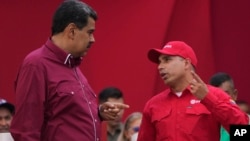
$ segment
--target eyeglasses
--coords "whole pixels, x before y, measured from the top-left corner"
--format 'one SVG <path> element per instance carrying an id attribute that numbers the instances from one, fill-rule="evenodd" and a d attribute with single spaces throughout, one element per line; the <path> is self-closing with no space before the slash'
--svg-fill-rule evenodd
<path id="1" fill-rule="evenodd" d="M 134 132 L 138 132 L 140 128 L 138 125 L 137 127 L 133 127 L 132 129 Z"/>

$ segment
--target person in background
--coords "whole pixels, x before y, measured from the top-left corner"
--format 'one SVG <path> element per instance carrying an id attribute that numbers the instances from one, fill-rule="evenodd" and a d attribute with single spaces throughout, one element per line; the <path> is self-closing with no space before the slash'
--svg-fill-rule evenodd
<path id="1" fill-rule="evenodd" d="M 223 72 L 219 72 L 215 74 L 210 78 L 210 82 L 209 82 L 211 85 L 219 88 L 226 92 L 231 98 L 234 104 L 237 99 L 238 93 L 237 88 L 236 90 L 234 84 L 233 80 L 229 74 Z M 227 131 L 222 127 L 221 126 L 220 135 L 221 133 L 220 137 L 220 141 L 230 141 L 230 136 L 228 132 L 229 131 Z"/>
<path id="2" fill-rule="evenodd" d="M 100 105 L 106 102 L 120 103 L 124 103 L 124 101 L 123 94 L 121 90 L 115 87 L 109 87 L 105 88 L 100 92 L 98 97 Z M 125 110 L 121 110 L 116 119 L 115 120 L 107 121 L 107 141 L 117 141 L 117 139 L 121 132 L 123 127 L 122 119 L 124 111 Z"/>
<path id="3" fill-rule="evenodd" d="M 231 97 L 233 101 L 237 101 L 238 91 L 239 90 L 235 89 L 234 82 L 230 75 L 226 73 L 222 72 L 217 72 L 219 73 L 214 74 L 210 79 L 209 85 L 210 83 L 213 86 L 217 87 L 221 89 L 225 92 Z"/>
<path id="4" fill-rule="evenodd" d="M 131 137 L 131 140 L 129 141 L 137 141 L 138 135 L 139 132 L 134 133 Z"/>
<path id="5" fill-rule="evenodd" d="M 242 100 L 236 100 L 236 103 L 240 108 L 243 112 L 247 113 L 247 114 L 249 118 L 250 119 L 250 106 L 246 101 Z M 250 120 L 249 121 L 249 126 L 250 124 Z"/>
<path id="6" fill-rule="evenodd" d="M 9 132 L 9 130 L 12 120 L 13 117 L 15 112 L 15 108 L 14 105 L 8 102 L 4 99 L 0 98 L 0 133 Z"/>
<path id="7" fill-rule="evenodd" d="M 249 115 L 250 113 L 250 107 L 249 103 L 245 102 L 247 101 L 241 100 L 236 100 L 236 104 L 240 107 L 241 110 L 245 112 Z"/>
<path id="8" fill-rule="evenodd" d="M 148 59 L 157 64 L 158 64 L 158 70 L 163 81 L 169 87 L 165 90 L 154 96 L 147 102 L 144 108 L 142 121 L 139 132 L 138 141 L 179 141 L 177 140 L 186 141 L 219 141 L 220 137 L 220 125 L 223 125 L 228 132 L 231 124 L 248 124 L 248 117 L 245 113 L 241 111 L 237 105 L 231 102 L 231 99 L 225 92 L 218 88 L 205 84 L 195 71 L 197 68 L 197 59 L 194 51 L 189 45 L 182 41 L 170 41 L 161 49 L 151 49 L 148 53 Z"/>
<path id="9" fill-rule="evenodd" d="M 124 127 L 121 134 L 120 135 L 117 141 L 128 141 L 137 140 L 138 132 L 140 128 L 142 117 L 142 113 L 138 112 L 134 112 L 132 113 L 126 118 Z"/>
<path id="10" fill-rule="evenodd" d="M 106 102 L 100 105 L 97 102 L 97 97 L 79 67 L 82 60 L 92 46 L 95 41 L 94 35 L 95 27 L 95 23 L 97 19 L 97 14 L 89 5 L 79 0 L 65 0 L 60 5 L 55 12 L 53 18 L 51 31 L 51 35 L 43 45 L 26 56 L 19 70 L 15 83 L 16 107 L 16 112 L 11 125 L 10 131 L 15 141 L 99 141 L 101 136 L 101 120 L 116 120 L 120 111 L 129 107 L 127 104 Z"/>
<path id="11" fill-rule="evenodd" d="M 237 102 L 236 103 L 242 111 L 248 114 L 249 116 L 250 110 L 249 112 L 250 108 L 249 105 L 246 101 L 240 100 L 237 99 L 238 95 L 238 91 L 235 87 L 234 82 L 232 78 L 229 74 L 223 72 L 219 72 L 215 74 L 210 78 L 210 82 L 209 83 L 213 86 L 220 88 L 224 91 L 232 98 L 233 102 Z"/>
<path id="12" fill-rule="evenodd" d="M 0 98 L 0 141 L 13 141 L 13 139 L 9 131 L 10 126 L 12 121 L 12 119 L 15 113 L 15 106 L 11 103 L 8 102 L 4 99 Z"/>

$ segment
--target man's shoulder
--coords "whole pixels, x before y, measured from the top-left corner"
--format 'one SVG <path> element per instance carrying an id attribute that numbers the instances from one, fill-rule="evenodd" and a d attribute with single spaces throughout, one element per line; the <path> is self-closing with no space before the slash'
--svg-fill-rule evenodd
<path id="1" fill-rule="evenodd" d="M 43 57 L 44 59 L 44 53 L 43 49 L 44 51 L 44 46 L 41 47 L 36 49 L 32 51 L 25 57 L 23 61 L 23 65 L 35 65 L 41 63 L 42 59 Z"/>
<path id="2" fill-rule="evenodd" d="M 149 103 L 159 103 L 157 102 L 161 101 L 167 97 L 170 92 L 170 89 L 168 88 L 166 89 L 163 91 L 162 91 L 159 93 L 153 96 L 148 102 Z"/>
<path id="3" fill-rule="evenodd" d="M 147 102 L 145 107 L 144 108 L 144 112 L 148 113 L 150 115 L 157 113 L 159 113 L 163 111 L 165 111 L 170 108 L 169 102 L 170 102 L 168 97 L 170 93 L 170 89 L 167 89 L 163 91 L 154 96 L 149 100 Z M 163 107 L 165 108 L 162 108 Z"/>
<path id="4" fill-rule="evenodd" d="M 214 99 L 218 99 L 218 98 L 222 100 L 222 99 L 227 101 L 228 100 L 232 103 L 236 104 L 235 103 L 232 99 L 226 92 L 221 89 L 222 88 L 212 86 L 208 84 L 207 85 L 208 91 L 209 91 L 207 95 L 204 99 L 204 100 L 202 100 L 203 102 L 205 99 L 209 99 L 213 101 L 217 101 Z"/>
<path id="5" fill-rule="evenodd" d="M 229 97 L 229 95 L 220 88 L 219 87 L 215 87 L 211 85 L 207 84 L 207 89 L 208 87 L 209 92 L 215 95 L 220 95 L 218 96 L 222 95 L 226 95 L 224 96 Z"/>

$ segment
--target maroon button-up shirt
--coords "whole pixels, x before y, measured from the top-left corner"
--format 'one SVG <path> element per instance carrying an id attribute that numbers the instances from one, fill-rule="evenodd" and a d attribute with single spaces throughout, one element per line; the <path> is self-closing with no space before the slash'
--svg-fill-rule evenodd
<path id="1" fill-rule="evenodd" d="M 86 79 L 78 67 L 81 61 L 81 58 L 74 58 L 53 44 L 50 38 L 42 47 L 30 53 L 25 59 L 18 73 L 15 85 L 16 99 L 16 113 L 13 119 L 11 127 L 11 133 L 15 141 L 96 141 L 100 140 L 101 121 L 98 115 L 98 107 L 95 93 L 93 92 Z"/>

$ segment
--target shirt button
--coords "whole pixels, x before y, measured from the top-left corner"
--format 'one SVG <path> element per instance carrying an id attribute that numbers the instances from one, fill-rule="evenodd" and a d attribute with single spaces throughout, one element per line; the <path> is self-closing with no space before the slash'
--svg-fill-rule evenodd
<path id="1" fill-rule="evenodd" d="M 88 103 L 91 104 L 91 102 Z"/>
<path id="2" fill-rule="evenodd" d="M 97 122 L 96 118 L 94 121 Z"/>
<path id="3" fill-rule="evenodd" d="M 97 141 L 99 141 L 99 138 L 97 138 Z"/>
<path id="4" fill-rule="evenodd" d="M 72 90 L 71 92 L 72 96 L 74 93 Z"/>

